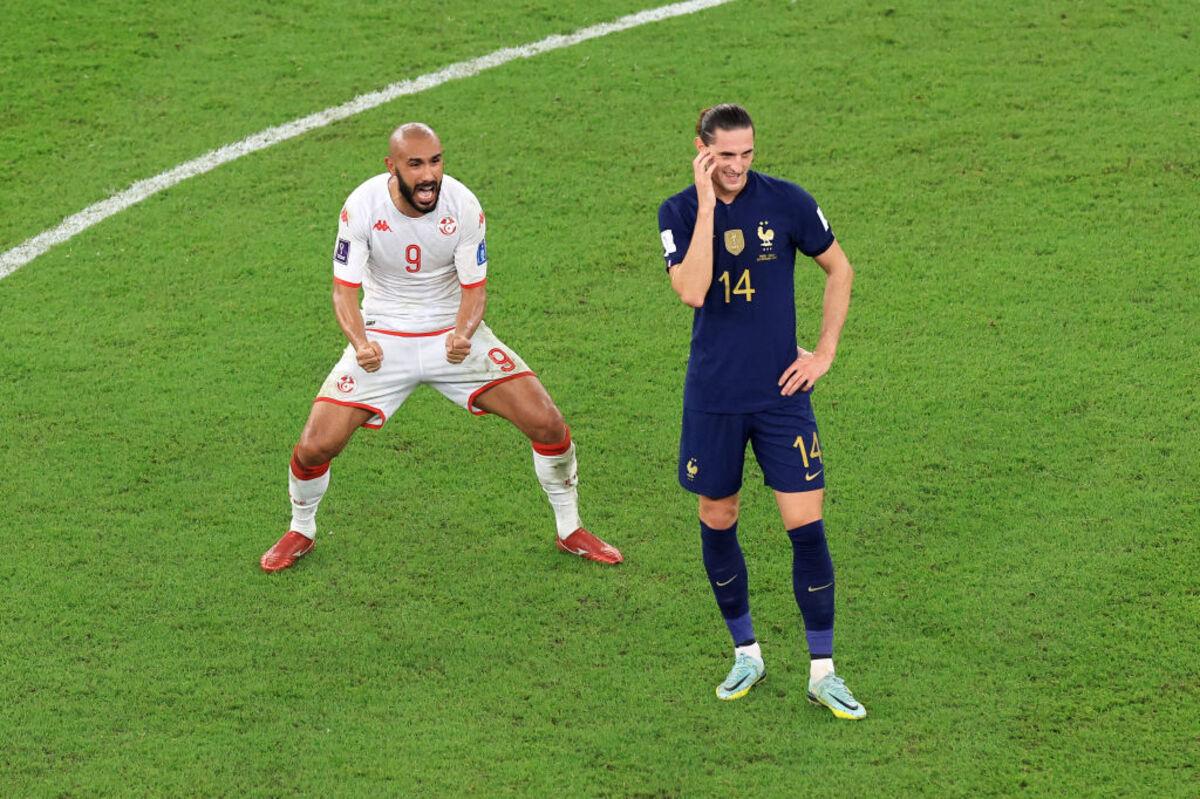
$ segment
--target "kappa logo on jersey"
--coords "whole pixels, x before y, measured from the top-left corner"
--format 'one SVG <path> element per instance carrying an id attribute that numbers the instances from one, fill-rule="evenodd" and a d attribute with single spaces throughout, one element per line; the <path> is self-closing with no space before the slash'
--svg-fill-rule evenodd
<path id="1" fill-rule="evenodd" d="M 349 215 L 347 209 L 343 208 L 340 215 L 340 219 L 343 224 L 349 224 Z"/>
<path id="2" fill-rule="evenodd" d="M 375 230 L 387 232 L 392 232 L 391 228 L 385 220 L 379 219 L 381 220 L 377 220 L 373 227 L 374 231 Z"/>
<path id="3" fill-rule="evenodd" d="M 438 229 L 444 236 L 449 236 L 455 233 L 457 229 L 457 220 L 452 216 L 446 216 L 439 219 Z"/>
<path id="4" fill-rule="evenodd" d="M 350 241 L 342 238 L 338 238 L 336 246 L 334 256 L 335 261 L 342 264 L 347 264 L 351 245 Z"/>
<path id="5" fill-rule="evenodd" d="M 336 388 L 341 392 L 347 394 L 352 393 L 356 386 L 356 381 L 351 375 L 343 375 L 336 381 Z"/>
<path id="6" fill-rule="evenodd" d="M 483 265 L 487 260 L 486 240 L 481 240 L 477 250 L 477 265 Z"/>

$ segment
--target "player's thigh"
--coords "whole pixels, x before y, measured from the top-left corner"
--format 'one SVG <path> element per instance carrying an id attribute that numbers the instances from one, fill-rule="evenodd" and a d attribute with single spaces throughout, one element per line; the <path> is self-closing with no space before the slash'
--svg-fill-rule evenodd
<path id="1" fill-rule="evenodd" d="M 523 379 L 500 382 L 474 398 L 474 407 L 486 413 L 492 413 L 508 420 L 533 441 L 549 444 L 561 441 L 566 437 L 566 426 L 561 413 L 538 378 L 531 373 Z"/>
<path id="2" fill-rule="evenodd" d="M 353 346 L 347 346 L 318 391 L 315 403 L 328 404 L 370 412 L 360 426 L 378 430 L 403 403 L 419 383 L 420 377 L 418 348 L 420 339 L 396 337 L 368 332 L 370 340 L 380 345 L 383 355 L 379 369 L 370 373 L 358 365 Z"/>
<path id="3" fill-rule="evenodd" d="M 678 464 L 678 481 L 683 488 L 704 497 L 723 498 L 737 494 L 741 487 L 745 448 L 748 434 L 744 415 L 706 413 L 685 408 L 683 413 Z"/>
<path id="4" fill-rule="evenodd" d="M 429 344 L 422 350 L 425 381 L 451 401 L 477 415 L 493 413 L 507 419 L 534 440 L 547 443 L 560 441 L 565 434 L 561 415 L 544 387 L 516 351 L 505 344 L 482 322 L 473 337 L 471 352 L 461 364 L 451 364 L 445 359 L 444 340 L 440 345 Z"/>
<path id="5" fill-rule="evenodd" d="M 778 492 L 787 493 L 813 492 L 823 489 L 825 484 L 824 463 L 815 418 L 806 397 L 785 407 L 758 412 L 752 415 L 750 441 L 756 458 L 763 472 L 765 484 Z"/>

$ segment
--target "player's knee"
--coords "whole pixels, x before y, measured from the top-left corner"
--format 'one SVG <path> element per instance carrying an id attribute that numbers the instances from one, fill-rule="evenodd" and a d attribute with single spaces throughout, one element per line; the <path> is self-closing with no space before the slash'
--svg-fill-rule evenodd
<path id="1" fill-rule="evenodd" d="M 321 465 L 330 461 L 340 452 L 341 447 L 327 438 L 309 430 L 304 430 L 294 452 L 296 460 L 304 467 L 313 467 Z"/>
<path id="2" fill-rule="evenodd" d="M 531 426 L 529 436 L 534 443 L 546 445 L 556 444 L 565 441 L 569 433 L 563 416 L 556 406 L 551 404 L 541 412 Z"/>
<path id="3" fill-rule="evenodd" d="M 797 512 L 784 517 L 784 524 L 787 529 L 793 529 L 803 527 L 807 527 L 814 522 L 823 519 L 823 514 L 819 508 L 815 510 L 810 510 L 803 512 Z"/>
<path id="4" fill-rule="evenodd" d="M 810 524 L 823 518 L 823 490 L 787 495 L 778 495 L 781 514 L 782 519 L 787 529 L 793 529 Z"/>
<path id="5" fill-rule="evenodd" d="M 715 530 L 724 530 L 730 528 L 738 521 L 739 507 L 738 495 L 719 499 L 713 499 L 701 496 L 699 512 L 700 519 L 708 527 Z"/>

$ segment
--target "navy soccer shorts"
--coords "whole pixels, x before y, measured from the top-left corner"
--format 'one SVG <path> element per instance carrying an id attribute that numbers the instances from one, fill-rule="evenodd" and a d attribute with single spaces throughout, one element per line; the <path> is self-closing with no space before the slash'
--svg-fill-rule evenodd
<path id="1" fill-rule="evenodd" d="M 741 488 L 746 444 L 750 443 L 764 475 L 764 483 L 777 491 L 791 493 L 819 489 L 825 486 L 824 467 L 815 417 L 805 394 L 805 401 L 786 407 L 744 414 L 719 414 L 684 409 L 678 470 L 679 484 L 688 491 L 713 498 L 722 498 L 738 492 Z"/>

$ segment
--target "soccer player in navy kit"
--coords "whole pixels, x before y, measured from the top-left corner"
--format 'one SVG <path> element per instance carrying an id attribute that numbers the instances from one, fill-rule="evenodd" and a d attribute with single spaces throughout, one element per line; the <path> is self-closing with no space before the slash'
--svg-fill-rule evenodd
<path id="1" fill-rule="evenodd" d="M 793 551 L 793 590 L 804 621 L 810 657 L 809 700 L 828 707 L 837 718 L 859 719 L 867 715 L 833 668 L 834 574 L 823 525 L 824 463 L 809 392 L 830 367 L 848 310 L 854 271 L 814 199 L 800 186 L 749 170 L 754 156 L 754 127 L 748 112 L 739 106 L 725 103 L 703 111 L 697 125 L 694 184 L 666 200 L 659 208 L 659 226 L 671 285 L 684 303 L 695 308 L 687 374 L 678 472 L 681 486 L 698 495 L 704 566 L 735 646 L 734 666 L 715 692 L 725 701 L 740 698 L 765 676 L 765 665 L 751 619 L 746 568 L 736 532 L 745 448 L 748 441 L 775 496 Z M 797 347 L 793 275 L 796 250 L 814 259 L 826 274 L 822 322 L 817 345 L 811 353 Z"/>

